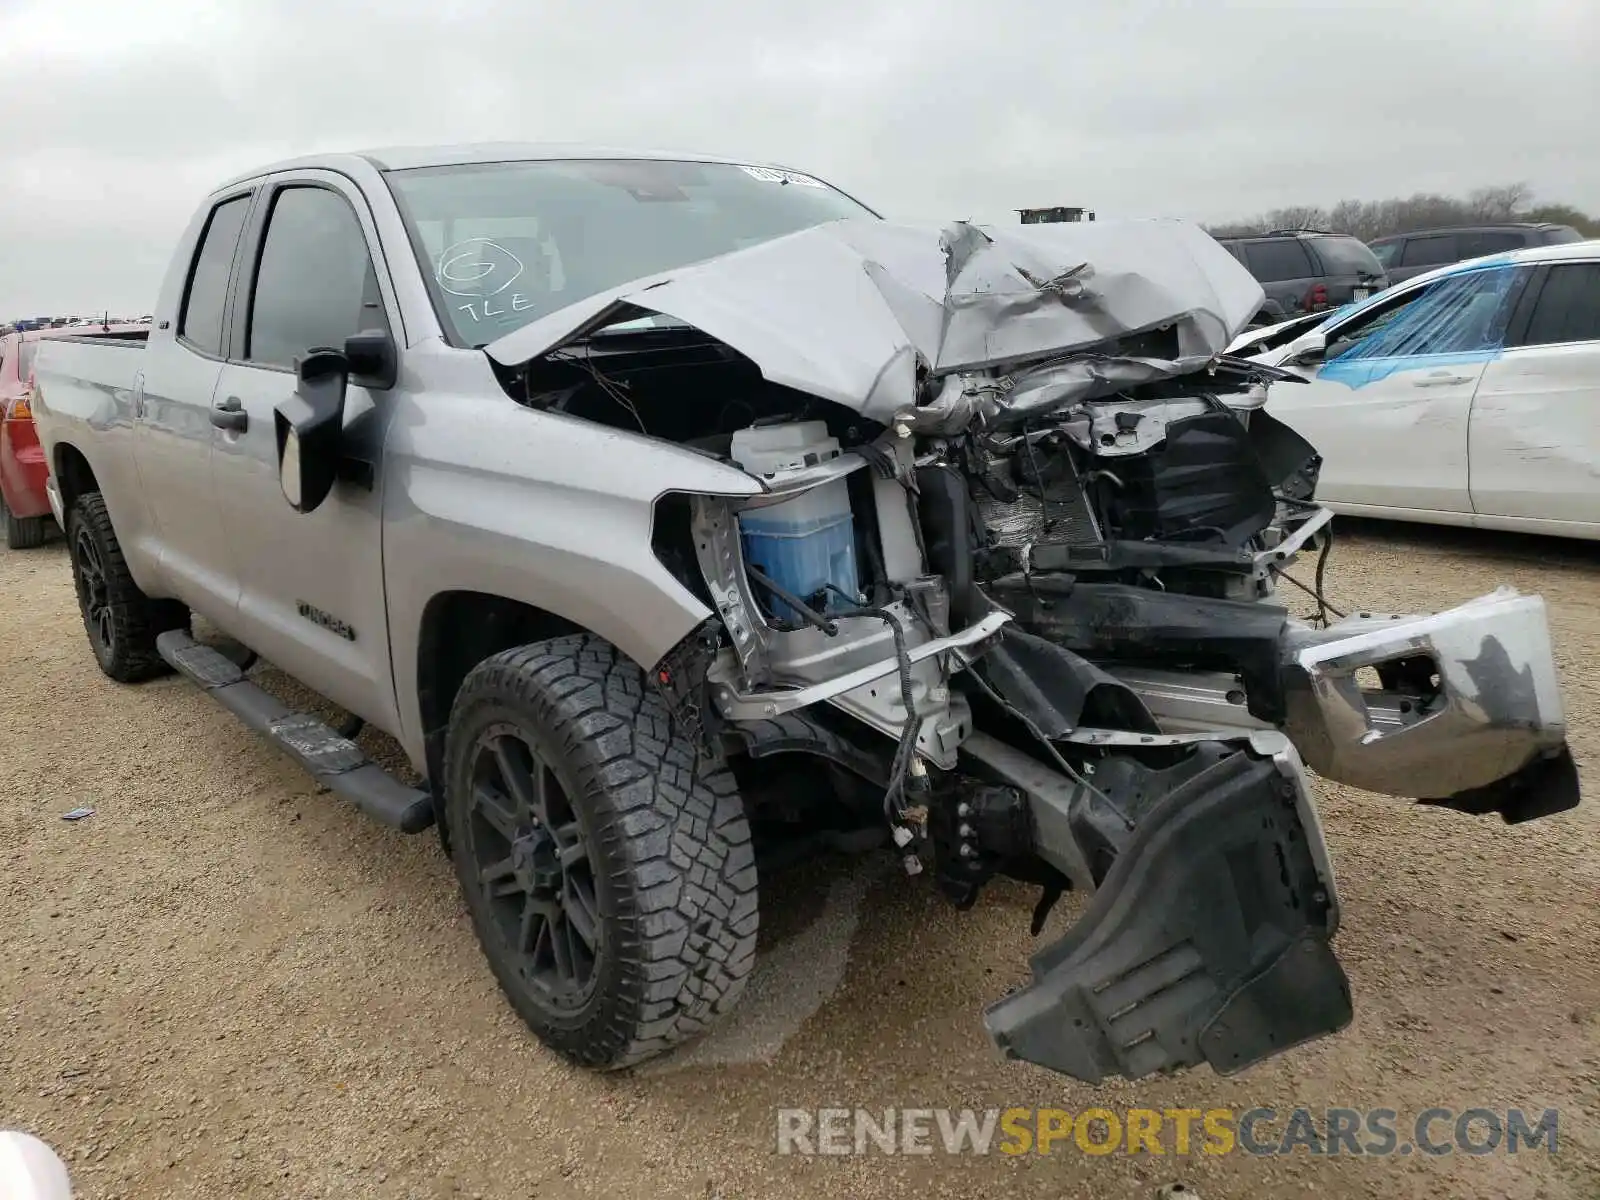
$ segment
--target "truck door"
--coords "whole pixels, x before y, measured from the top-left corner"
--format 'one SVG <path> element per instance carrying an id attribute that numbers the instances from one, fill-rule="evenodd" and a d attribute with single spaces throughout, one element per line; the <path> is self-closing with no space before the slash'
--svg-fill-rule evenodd
<path id="1" fill-rule="evenodd" d="M 345 337 L 363 330 L 399 328 L 375 232 L 364 198 L 345 178 L 328 172 L 305 172 L 268 184 L 246 237 L 245 264 L 234 300 L 235 339 L 213 399 L 217 428 L 212 470 L 214 503 L 236 554 L 239 588 L 235 633 L 264 657 L 348 711 L 388 728 L 394 728 L 395 700 L 389 655 L 381 553 L 381 446 L 391 407 L 385 396 L 352 385 L 346 403 L 346 453 L 370 465 L 366 478 L 339 482 L 327 501 L 313 512 L 299 515 L 286 501 L 280 485 L 274 427 L 274 409 L 296 390 L 295 362 L 314 347 L 342 347 Z"/>
<path id="2" fill-rule="evenodd" d="M 1513 322 L 1504 354 L 1488 365 L 1473 401 L 1470 444 L 1471 496 L 1478 515 L 1600 524 L 1600 260 L 1548 264 L 1532 282 Z"/>
<path id="3" fill-rule="evenodd" d="M 213 505 L 210 465 L 215 429 L 210 420 L 211 399 L 223 366 L 230 285 L 253 194 L 246 191 L 220 200 L 209 211 L 190 255 L 181 265 L 186 277 L 176 315 L 151 332 L 140 376 L 134 382 L 134 460 L 155 528 L 154 555 L 173 592 L 197 611 L 220 620 L 235 606 L 237 574 L 223 526 Z"/>

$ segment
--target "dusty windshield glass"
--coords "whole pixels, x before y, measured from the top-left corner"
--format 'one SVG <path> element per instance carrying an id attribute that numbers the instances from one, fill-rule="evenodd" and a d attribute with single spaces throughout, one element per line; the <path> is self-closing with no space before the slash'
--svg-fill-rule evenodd
<path id="1" fill-rule="evenodd" d="M 865 207 L 808 175 L 753 166 L 638 159 L 531 161 L 434 167 L 389 172 L 387 176 L 422 260 L 441 322 L 460 345 L 481 346 L 560 307 L 637 278 L 705 259 L 840 218 L 873 216 Z"/>

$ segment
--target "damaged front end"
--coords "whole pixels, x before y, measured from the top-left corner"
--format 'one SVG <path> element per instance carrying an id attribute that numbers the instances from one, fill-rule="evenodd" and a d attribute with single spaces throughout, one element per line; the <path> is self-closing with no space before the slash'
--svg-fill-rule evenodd
<path id="1" fill-rule="evenodd" d="M 625 288 L 541 321 L 488 348 L 523 402 L 690 446 L 757 479 L 755 496 L 665 495 L 654 530 L 658 557 L 705 603 L 709 619 L 653 672 L 677 715 L 709 751 L 753 759 L 810 754 L 868 803 L 912 873 L 928 871 L 952 902 L 967 907 L 996 873 L 1040 885 L 1034 932 L 1066 889 L 1091 897 L 1071 932 L 1033 958 L 1034 983 L 991 1007 L 985 1024 L 1003 1051 L 1092 1082 L 1208 1063 L 1225 1073 L 1343 1027 L 1351 1016 L 1349 988 L 1332 949 L 1339 901 L 1305 767 L 1355 786 L 1520 822 L 1573 806 L 1578 794 L 1542 601 L 1505 591 L 1435 616 L 1333 618 L 1322 589 L 1332 517 L 1315 502 L 1316 450 L 1264 411 L 1240 412 L 1236 402 L 1273 370 L 1221 352 L 1260 307 L 1259 285 L 1206 234 L 1176 222 L 930 231 L 849 220 L 802 232 Z M 1297 620 L 1278 597 L 1285 580 L 1309 590 L 1317 614 Z M 1285 573 L 1315 552 L 1314 585 Z"/>

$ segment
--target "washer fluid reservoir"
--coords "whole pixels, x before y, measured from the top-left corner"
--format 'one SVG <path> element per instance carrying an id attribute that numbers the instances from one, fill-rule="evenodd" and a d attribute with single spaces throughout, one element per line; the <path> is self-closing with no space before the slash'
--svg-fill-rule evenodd
<path id="1" fill-rule="evenodd" d="M 852 515 L 847 482 L 841 479 L 814 488 L 786 502 L 745 511 L 738 516 L 744 559 L 794 596 L 829 612 L 848 607 L 859 594 Z M 780 481 L 788 473 L 839 456 L 841 447 L 821 420 L 743 429 L 733 433 L 731 455 L 739 467 L 769 483 Z M 773 617 L 792 623 L 801 622 L 800 614 L 757 584 L 752 586 Z"/>

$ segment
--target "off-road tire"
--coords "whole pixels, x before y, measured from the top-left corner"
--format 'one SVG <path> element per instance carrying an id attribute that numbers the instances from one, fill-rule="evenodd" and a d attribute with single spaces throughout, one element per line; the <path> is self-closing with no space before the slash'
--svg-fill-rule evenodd
<path id="1" fill-rule="evenodd" d="M 757 931 L 757 875 L 749 826 L 735 782 L 726 765 L 711 762 L 674 729 L 667 709 L 638 668 L 602 639 L 583 634 L 541 642 L 495 654 L 470 671 L 455 699 L 446 740 L 445 811 L 451 854 L 479 940 L 491 967 L 516 1011 L 546 1045 L 576 1064 L 597 1070 L 635 1065 L 701 1033 L 735 1004 L 753 964 Z M 497 922 L 473 836 L 492 841 L 473 812 L 474 763 L 491 731 L 513 726 L 549 771 L 585 836 L 597 906 L 600 949 L 593 956 L 591 990 L 578 1008 L 558 1009 L 522 976 L 519 965 L 532 969 L 532 957 L 520 958 Z"/>
<path id="2" fill-rule="evenodd" d="M 5 503 L 4 497 L 0 495 L 0 515 L 4 519 L 6 543 L 10 549 L 32 549 L 41 546 L 46 539 L 48 529 L 45 516 L 38 516 L 23 518 L 16 516 Z"/>
<path id="3" fill-rule="evenodd" d="M 189 610 L 177 600 L 149 598 L 133 579 L 117 539 L 103 498 L 98 492 L 78 496 L 69 514 L 67 535 L 80 611 L 91 645 L 102 671 L 115 681 L 137 683 L 166 673 L 169 669 L 156 650 L 156 638 L 160 633 L 189 626 Z M 83 542 L 87 541 L 97 557 L 102 577 L 104 620 L 98 618 L 100 607 L 93 604 Z"/>

